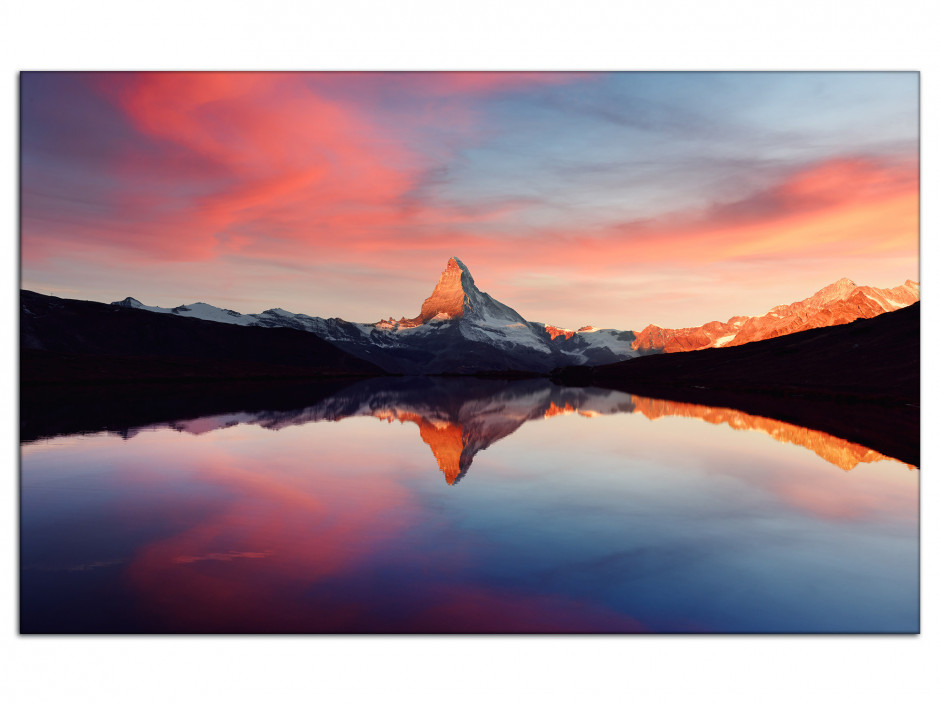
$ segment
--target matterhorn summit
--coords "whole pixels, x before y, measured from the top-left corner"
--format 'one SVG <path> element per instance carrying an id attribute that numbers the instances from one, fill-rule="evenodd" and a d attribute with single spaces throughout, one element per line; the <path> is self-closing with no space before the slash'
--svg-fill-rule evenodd
<path id="1" fill-rule="evenodd" d="M 465 319 L 474 323 L 497 328 L 506 326 L 527 327 L 529 323 L 518 313 L 477 288 L 468 267 L 456 257 L 450 257 L 431 295 L 423 302 L 419 315 L 412 319 L 401 319 L 398 324 L 404 327 L 412 327 L 434 321 L 457 319 Z M 536 347 L 542 347 L 541 342 L 536 341 Z"/>
<path id="2" fill-rule="evenodd" d="M 568 365 L 603 365 L 646 354 L 734 346 L 822 326 L 837 325 L 895 310 L 919 300 L 919 283 L 910 280 L 890 290 L 857 285 L 850 278 L 839 279 L 805 300 L 775 307 L 762 317 L 736 316 L 724 323 L 713 321 L 697 328 L 669 329 L 650 326 L 639 332 L 583 326 L 576 331 L 527 320 L 515 310 L 477 288 L 469 269 L 458 257 L 451 257 L 416 318 L 383 319 L 375 323 L 356 323 L 337 318 L 324 318 L 273 308 L 257 314 L 244 314 L 199 302 L 170 308 L 147 306 L 130 297 L 111 305 L 241 326 L 286 327 L 311 332 L 355 356 L 378 365 L 387 372 L 407 374 L 470 374 L 483 371 L 545 372 Z"/>
<path id="3" fill-rule="evenodd" d="M 286 327 L 312 332 L 343 350 L 380 366 L 388 372 L 410 374 L 471 373 L 482 371 L 517 370 L 544 372 L 566 365 L 611 363 L 639 355 L 630 347 L 635 335 L 629 331 L 591 328 L 559 335 L 555 327 L 527 320 L 516 311 L 478 288 L 468 267 L 457 257 L 451 256 L 428 298 L 423 303 L 416 318 L 387 318 L 374 323 L 354 323 L 338 318 L 325 318 L 293 313 L 277 308 L 254 314 L 243 314 L 201 303 L 165 308 L 146 306 L 129 297 L 116 305 L 243 326 Z"/>
<path id="4" fill-rule="evenodd" d="M 431 295 L 423 302 L 420 313 L 416 320 L 422 324 L 437 317 L 446 318 L 462 318 L 467 309 L 472 307 L 471 296 L 481 294 L 475 285 L 469 270 L 457 257 L 451 257 Z"/>

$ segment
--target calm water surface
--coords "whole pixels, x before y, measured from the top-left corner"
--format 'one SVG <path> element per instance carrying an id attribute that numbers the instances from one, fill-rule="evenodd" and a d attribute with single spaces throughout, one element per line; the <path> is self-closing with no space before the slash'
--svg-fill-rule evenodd
<path id="1" fill-rule="evenodd" d="M 918 470 L 860 446 L 803 428 L 729 410 L 662 401 L 607 390 L 561 388 L 544 381 L 397 380 L 366 381 L 296 411 L 242 411 L 107 433 L 56 437 L 23 444 L 21 480 L 21 632 L 345 632 L 916 632 L 918 628 Z"/>

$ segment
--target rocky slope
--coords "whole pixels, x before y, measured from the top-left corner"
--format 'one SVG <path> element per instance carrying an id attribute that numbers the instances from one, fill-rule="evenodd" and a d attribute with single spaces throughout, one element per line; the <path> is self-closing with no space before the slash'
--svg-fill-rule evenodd
<path id="1" fill-rule="evenodd" d="M 354 323 L 337 318 L 323 318 L 274 309 L 258 314 L 245 314 L 200 303 L 170 308 L 151 307 L 129 297 L 113 305 L 243 326 L 292 328 L 312 332 L 354 355 L 378 365 L 390 372 L 410 374 L 445 373 L 468 373 L 497 370 L 519 370 L 545 372 L 556 367 L 575 364 L 605 364 L 630 358 L 641 354 L 631 348 L 634 338 L 633 332 L 587 327 L 570 335 L 557 335 L 553 326 L 527 321 L 518 312 L 478 289 L 467 266 L 455 257 L 449 260 L 437 284 L 415 318 L 384 319 L 372 324 Z"/>
<path id="2" fill-rule="evenodd" d="M 650 325 L 637 334 L 631 348 L 645 354 L 661 352 L 683 352 L 715 347 L 730 347 L 811 329 L 848 323 L 861 318 L 869 318 L 910 305 L 919 300 L 919 283 L 909 280 L 899 287 L 883 289 L 857 285 L 849 279 L 843 278 L 801 301 L 775 307 L 765 315 L 757 317 L 736 316 L 723 323 L 715 321 L 693 328 L 671 329 Z"/>
<path id="3" fill-rule="evenodd" d="M 518 312 L 478 289 L 467 266 L 454 256 L 449 260 L 430 296 L 422 303 L 418 316 L 383 319 L 375 323 L 355 323 L 336 318 L 321 318 L 274 308 L 258 314 L 245 314 L 200 302 L 173 308 L 149 307 L 129 297 L 113 305 L 242 326 L 292 328 L 314 333 L 351 354 L 395 373 L 466 373 L 519 370 L 541 372 L 572 365 L 600 366 L 655 353 L 688 351 L 719 347 L 730 347 L 815 328 L 837 325 L 895 310 L 919 301 L 919 285 L 912 280 L 890 290 L 857 285 L 849 279 L 841 279 L 802 301 L 776 307 L 761 317 L 736 316 L 725 322 L 713 321 L 697 327 L 672 329 L 650 325 L 638 333 L 629 330 L 603 329 L 587 326 L 573 330 L 526 320 Z"/>

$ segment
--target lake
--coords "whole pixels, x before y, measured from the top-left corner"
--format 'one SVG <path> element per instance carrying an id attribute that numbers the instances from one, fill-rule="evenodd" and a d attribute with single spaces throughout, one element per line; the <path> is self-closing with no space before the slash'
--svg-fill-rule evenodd
<path id="1" fill-rule="evenodd" d="M 28 633 L 909 633 L 919 631 L 919 469 L 821 432 L 735 411 L 588 388 L 565 388 L 544 380 L 507 381 L 454 378 L 385 378 L 361 382 L 287 409 L 248 408 L 168 419 L 95 433 L 51 434 L 21 444 L 21 632 Z"/>

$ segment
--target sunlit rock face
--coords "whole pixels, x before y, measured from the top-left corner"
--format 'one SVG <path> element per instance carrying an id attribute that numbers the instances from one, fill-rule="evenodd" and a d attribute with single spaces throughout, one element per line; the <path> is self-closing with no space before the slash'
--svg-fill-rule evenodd
<path id="1" fill-rule="evenodd" d="M 563 337 L 568 340 L 577 333 L 569 329 L 560 328 L 550 325 L 546 325 L 545 329 L 553 341 L 556 337 Z M 580 330 L 586 330 L 585 328 Z"/>
<path id="2" fill-rule="evenodd" d="M 586 327 L 576 332 L 527 320 L 515 310 L 477 288 L 468 267 L 455 256 L 448 261 L 431 294 L 423 303 L 417 317 L 385 318 L 375 323 L 355 323 L 336 318 L 323 318 L 274 309 L 258 314 L 242 314 L 201 303 L 169 309 L 146 306 L 130 298 L 114 305 L 243 326 L 286 327 L 312 332 L 348 353 L 377 365 L 387 372 L 410 374 L 464 374 L 482 371 L 520 370 L 530 372 L 546 372 L 566 365 L 607 364 L 639 356 L 630 346 L 634 339 L 632 331 Z"/>
<path id="3" fill-rule="evenodd" d="M 448 320 L 462 318 L 471 305 L 469 292 L 480 293 L 476 288 L 469 270 L 456 257 L 452 257 L 448 262 L 431 295 L 423 302 L 419 315 L 414 318 L 402 318 L 397 321 L 393 318 L 381 320 L 376 326 L 393 329 L 402 328 L 412 328 L 436 320 Z"/>
<path id="4" fill-rule="evenodd" d="M 557 367 L 606 365 L 653 353 L 687 351 L 744 344 L 814 328 L 842 324 L 902 308 L 919 300 L 919 285 L 911 280 L 891 290 L 860 286 L 848 279 L 839 280 L 800 302 L 776 307 L 761 317 L 736 316 L 725 322 L 713 321 L 697 327 L 672 329 L 649 325 L 642 332 L 585 326 L 576 331 L 526 319 L 518 312 L 477 288 L 468 267 L 456 257 L 451 257 L 416 318 L 387 318 L 374 323 L 354 323 L 336 318 L 321 318 L 272 308 L 260 314 L 245 314 L 200 303 L 170 309 L 146 306 L 129 297 L 113 305 L 243 326 L 286 327 L 312 332 L 358 358 L 373 363 L 388 372 L 410 374 L 468 374 L 483 371 L 523 370 L 529 372 L 548 372 Z"/>
<path id="5" fill-rule="evenodd" d="M 432 293 L 423 303 L 417 320 L 422 324 L 437 317 L 458 318 L 464 315 L 465 306 L 469 306 L 469 297 L 467 291 L 476 289 L 470 271 L 456 258 L 452 257 L 448 262 L 446 267 Z"/>
<path id="6" fill-rule="evenodd" d="M 919 300 L 919 283 L 909 280 L 899 287 L 884 289 L 858 285 L 845 277 L 802 301 L 775 307 L 764 316 L 756 317 L 735 316 L 724 323 L 715 321 L 693 328 L 671 329 L 650 325 L 638 333 L 632 349 L 644 353 L 689 351 L 712 347 L 727 347 L 767 339 L 820 327 L 849 323 L 859 318 L 869 318 L 910 305 Z"/>

